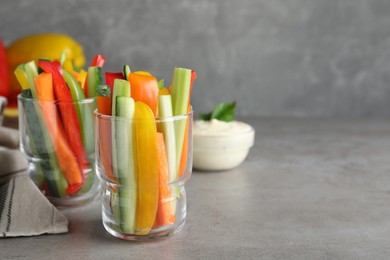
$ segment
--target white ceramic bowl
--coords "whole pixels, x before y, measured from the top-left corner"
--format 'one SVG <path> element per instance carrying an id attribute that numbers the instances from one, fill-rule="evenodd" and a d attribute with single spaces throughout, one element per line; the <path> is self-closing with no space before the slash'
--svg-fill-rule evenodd
<path id="1" fill-rule="evenodd" d="M 251 126 L 247 125 L 243 132 L 236 132 L 229 134 L 218 134 L 214 133 L 206 134 L 207 133 L 198 134 L 194 130 L 193 141 L 193 167 L 198 170 L 209 171 L 219 171 L 231 169 L 241 164 L 245 159 L 254 143 L 255 131 Z M 243 124 L 242 122 L 238 122 Z"/>

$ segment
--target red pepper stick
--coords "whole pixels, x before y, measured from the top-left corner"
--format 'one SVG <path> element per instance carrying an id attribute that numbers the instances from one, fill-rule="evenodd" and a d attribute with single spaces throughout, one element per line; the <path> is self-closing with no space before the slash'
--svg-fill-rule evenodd
<path id="1" fill-rule="evenodd" d="M 68 142 L 73 152 L 77 158 L 77 161 L 80 168 L 81 172 L 87 171 L 89 168 L 89 163 L 87 155 L 85 149 L 83 145 L 81 136 L 80 131 L 80 125 L 70 92 L 60 72 L 61 64 L 57 61 L 50 62 L 48 61 L 39 61 L 38 64 L 41 69 L 46 72 L 52 74 L 54 89 L 54 93 L 57 101 L 61 101 L 59 104 L 59 109 L 62 123 L 64 127 L 65 133 L 67 137 Z M 85 180 L 84 175 L 82 180 Z"/>
<path id="2" fill-rule="evenodd" d="M 111 91 L 111 95 L 113 92 L 113 88 L 115 78 L 116 79 L 125 79 L 125 78 L 122 72 L 105 72 L 106 84 L 110 86 Z"/>

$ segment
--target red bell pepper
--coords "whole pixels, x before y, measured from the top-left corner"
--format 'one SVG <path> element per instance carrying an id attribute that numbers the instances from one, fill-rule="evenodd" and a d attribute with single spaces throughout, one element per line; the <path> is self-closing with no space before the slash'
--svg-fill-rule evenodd
<path id="1" fill-rule="evenodd" d="M 77 159 L 81 172 L 84 172 L 89 169 L 89 163 L 87 155 L 84 147 L 82 141 L 80 130 L 80 123 L 79 123 L 75 107 L 72 101 L 72 97 L 69 89 L 60 72 L 61 66 L 60 61 L 52 61 L 54 62 L 40 60 L 37 65 L 44 71 L 52 74 L 54 88 L 54 92 L 56 100 L 60 101 L 59 106 L 59 111 L 61 116 L 62 122 L 67 138 L 69 144 L 71 148 Z M 84 175 L 82 180 L 85 180 Z"/>
<path id="2" fill-rule="evenodd" d="M 103 67 L 104 64 L 106 59 L 103 55 L 99 54 L 95 55 L 93 60 L 91 64 L 91 66 Z"/>
<path id="3" fill-rule="evenodd" d="M 7 59 L 6 52 L 5 48 L 1 39 L 0 40 L 0 96 L 4 96 L 8 97 L 8 96 L 10 93 L 10 88 L 9 71 Z"/>
<path id="4" fill-rule="evenodd" d="M 105 72 L 106 84 L 107 85 L 109 85 L 111 89 L 111 93 L 113 93 L 113 87 L 115 78 L 116 79 L 125 79 L 123 73 L 121 72 Z"/>

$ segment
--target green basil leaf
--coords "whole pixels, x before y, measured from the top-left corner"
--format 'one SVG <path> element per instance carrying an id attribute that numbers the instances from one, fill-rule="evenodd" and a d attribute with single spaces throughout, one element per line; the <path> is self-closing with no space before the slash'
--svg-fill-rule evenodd
<path id="1" fill-rule="evenodd" d="M 230 103 L 223 103 L 217 104 L 214 108 L 212 112 L 205 114 L 201 114 L 200 117 L 203 120 L 208 121 L 212 119 L 216 119 L 222 121 L 229 122 L 234 120 L 234 116 L 236 104 L 235 100 L 234 102 Z"/>

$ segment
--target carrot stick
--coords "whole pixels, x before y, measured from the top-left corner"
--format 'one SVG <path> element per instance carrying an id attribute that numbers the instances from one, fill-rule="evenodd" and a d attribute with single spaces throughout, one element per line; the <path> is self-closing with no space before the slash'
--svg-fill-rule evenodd
<path id="1" fill-rule="evenodd" d="M 167 157 L 163 133 L 157 133 L 157 151 L 158 155 L 159 175 L 159 190 L 158 205 L 156 217 L 154 225 L 155 228 L 163 226 L 169 224 L 173 224 L 175 221 L 175 214 L 172 203 L 172 199 L 176 199 L 177 198 L 172 198 L 170 188 L 168 185 L 169 181 L 169 173 Z"/>
<path id="2" fill-rule="evenodd" d="M 69 185 L 67 189 L 68 194 L 72 194 L 78 191 L 81 187 L 83 183 L 83 178 L 75 156 L 66 140 L 66 137 L 57 111 L 54 103 L 48 102 L 40 102 L 39 104 L 42 115 L 55 148 L 57 155 L 59 166 L 64 175 Z M 34 80 L 38 100 L 45 101 L 55 101 L 54 96 L 54 91 L 52 81 L 52 75 L 49 73 L 40 73 Z"/>
<path id="3" fill-rule="evenodd" d="M 111 111 L 112 101 L 111 97 L 101 96 L 97 96 L 97 104 L 98 112 L 105 115 L 111 115 Z"/>
<path id="4" fill-rule="evenodd" d="M 111 135 L 111 123 L 110 119 L 102 119 L 98 121 L 99 132 L 99 136 L 103 138 L 99 138 L 100 145 L 99 147 L 100 151 L 100 155 L 103 169 L 109 178 L 113 181 L 115 180 L 111 166 L 112 164 L 112 159 L 111 154 L 112 156 Z M 111 97 L 97 96 L 97 104 L 98 112 L 105 115 L 111 115 L 111 111 L 112 101 Z"/>
<path id="5" fill-rule="evenodd" d="M 185 133 L 184 137 L 183 142 L 182 152 L 180 161 L 178 177 L 179 178 L 183 176 L 185 172 L 187 164 L 188 150 L 188 123 L 189 125 L 188 119 L 186 122 Z"/>

